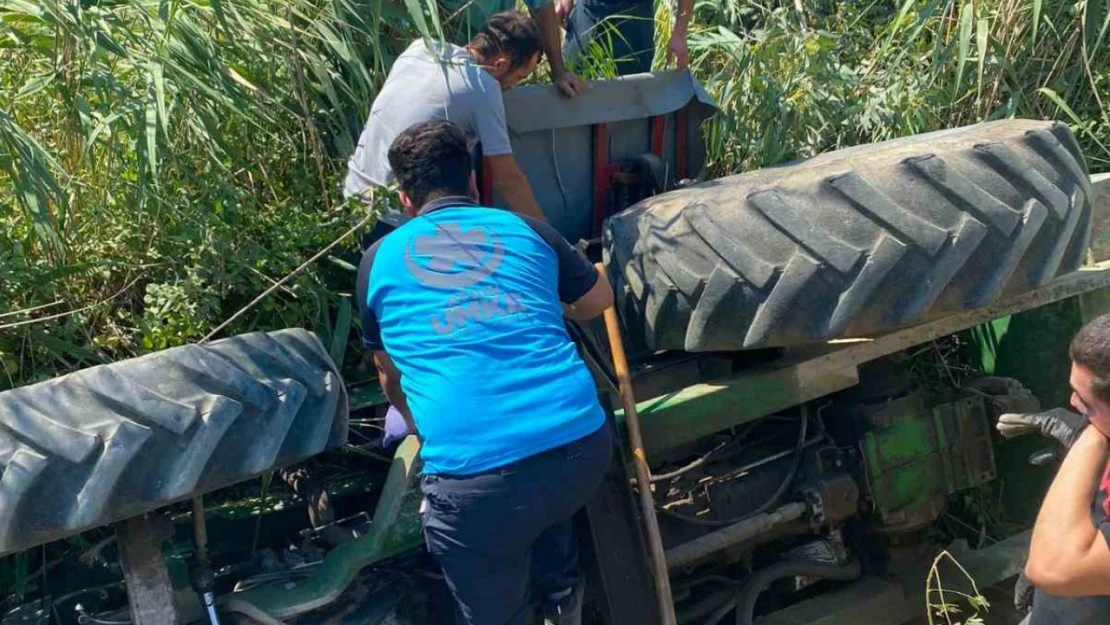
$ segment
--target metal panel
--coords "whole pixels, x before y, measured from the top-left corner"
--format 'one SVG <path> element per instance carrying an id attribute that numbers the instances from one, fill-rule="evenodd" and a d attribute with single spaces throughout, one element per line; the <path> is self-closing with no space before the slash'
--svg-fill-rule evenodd
<path id="1" fill-rule="evenodd" d="M 575 99 L 564 99 L 551 85 L 535 85 L 513 89 L 505 94 L 506 115 L 515 157 L 526 177 L 541 208 L 552 224 L 571 242 L 591 237 L 595 175 L 598 165 L 616 164 L 651 151 L 653 119 L 660 116 L 663 120 L 662 157 L 667 167 L 669 180 L 674 181 L 679 162 L 685 160 L 691 175 L 696 176 L 705 165 L 705 147 L 699 125 L 716 111 L 709 96 L 688 72 L 660 72 L 589 84 L 585 94 Z M 607 137 L 603 164 L 594 159 L 593 127 L 605 124 Z M 679 154 L 677 126 L 681 110 L 688 119 L 686 148 Z M 504 207 L 503 199 L 494 195 L 492 204 Z"/>

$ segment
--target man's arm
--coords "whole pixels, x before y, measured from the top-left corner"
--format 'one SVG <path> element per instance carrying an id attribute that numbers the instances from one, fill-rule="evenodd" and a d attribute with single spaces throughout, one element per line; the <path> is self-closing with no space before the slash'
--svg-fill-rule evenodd
<path id="1" fill-rule="evenodd" d="M 605 272 L 598 270 L 598 276 L 596 281 L 586 294 L 569 304 L 564 304 L 564 315 L 572 320 L 584 321 L 592 319 L 600 315 L 614 303 L 614 294 Z"/>
<path id="2" fill-rule="evenodd" d="M 401 387 L 401 374 L 389 356 L 385 351 L 375 351 L 373 355 L 380 385 L 390 404 L 400 412 L 410 432 L 417 433 L 416 427 L 407 403 L 407 399 Z"/>
<path id="3" fill-rule="evenodd" d="M 668 48 L 668 59 L 673 58 L 678 69 L 686 69 L 689 64 L 689 57 L 687 41 L 689 25 L 692 19 L 695 0 L 678 0 L 675 22 Z"/>
<path id="4" fill-rule="evenodd" d="M 1033 530 L 1030 552 L 1025 572 L 1030 581 L 1045 592 L 1060 596 L 1110 595 L 1110 545 L 1091 520 L 1091 509 L 1101 476 L 1106 468 L 1108 441 L 1095 427 L 1085 429 L 1066 456 L 1044 500 Z"/>
<path id="5" fill-rule="evenodd" d="M 539 207 L 526 177 L 520 169 L 513 155 L 510 153 L 483 157 L 483 167 L 487 168 L 491 173 L 494 190 L 503 198 L 509 209 L 523 216 L 546 222 L 546 218 Z"/>
<path id="6" fill-rule="evenodd" d="M 612 305 L 614 300 L 613 292 L 603 268 L 591 264 L 584 254 L 569 243 L 561 234 L 548 224 L 534 219 L 523 218 L 530 228 L 547 244 L 555 255 L 557 276 L 557 296 L 562 305 L 565 316 L 575 320 L 589 320 L 599 315 Z"/>
<path id="7" fill-rule="evenodd" d="M 566 70 L 562 53 L 562 46 L 561 21 L 556 11 L 554 2 L 549 1 L 538 8 L 532 8 L 531 13 L 537 25 L 543 42 L 545 55 L 551 68 L 554 81 L 564 96 L 573 98 L 581 94 L 583 87 L 579 78 Z"/>

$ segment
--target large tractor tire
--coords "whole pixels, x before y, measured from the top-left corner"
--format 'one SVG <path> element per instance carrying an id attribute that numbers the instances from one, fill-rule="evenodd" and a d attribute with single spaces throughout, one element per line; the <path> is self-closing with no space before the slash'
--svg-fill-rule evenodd
<path id="1" fill-rule="evenodd" d="M 298 329 L 268 333 L 252 333 L 201 345 L 189 345 L 122 362 L 92 368 L 0 394 L 0 554 L 20 550 L 125 518 L 258 475 L 269 469 L 301 460 L 346 441 L 348 408 L 346 392 L 334 364 L 314 334 Z"/>
<path id="2" fill-rule="evenodd" d="M 979 307 L 999 298 L 1031 289 L 1081 266 L 1090 237 L 1090 182 L 1077 142 L 1064 124 L 1010 119 L 831 152 L 800 163 L 715 180 L 648 199 L 610 219 L 606 232 L 606 256 L 622 315 L 633 337 L 641 337 L 647 348 L 698 351 L 737 350 L 872 335 L 957 311 Z"/>

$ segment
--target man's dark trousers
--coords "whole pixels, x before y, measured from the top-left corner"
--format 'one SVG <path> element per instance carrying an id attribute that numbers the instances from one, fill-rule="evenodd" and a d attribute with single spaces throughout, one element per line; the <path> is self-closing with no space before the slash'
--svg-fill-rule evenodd
<path id="1" fill-rule="evenodd" d="M 576 0 L 566 23 L 566 35 L 563 47 L 564 57 L 569 61 L 576 61 L 587 49 L 591 41 L 598 41 L 613 60 L 619 76 L 650 72 L 654 55 L 654 3 L 649 0 Z"/>
<path id="2" fill-rule="evenodd" d="M 470 476 L 426 475 L 421 484 L 426 503 L 423 519 L 427 547 L 443 569 L 448 586 L 456 598 L 459 625 L 524 625 L 532 620 L 530 596 L 541 598 L 565 593 L 577 583 L 577 545 L 571 518 L 598 489 L 610 460 L 612 441 L 608 424 L 581 439 L 497 469 Z"/>

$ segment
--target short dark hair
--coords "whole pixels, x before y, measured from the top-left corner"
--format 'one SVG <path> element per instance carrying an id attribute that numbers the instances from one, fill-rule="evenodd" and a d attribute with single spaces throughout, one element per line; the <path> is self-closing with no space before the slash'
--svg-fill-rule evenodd
<path id="1" fill-rule="evenodd" d="M 435 120 L 414 125 L 397 135 L 388 151 L 388 160 L 400 188 L 411 197 L 417 208 L 437 198 L 455 195 L 465 195 L 469 194 L 472 163 L 465 135 L 457 125 L 448 121 Z"/>
<path id="2" fill-rule="evenodd" d="M 500 54 L 507 55 L 513 69 L 523 66 L 543 50 L 541 37 L 537 25 L 529 15 L 519 11 L 506 11 L 490 16 L 469 43 L 468 47 L 474 51 L 483 59 L 490 59 Z"/>
<path id="3" fill-rule="evenodd" d="M 1110 402 L 1110 314 L 1104 314 L 1087 323 L 1075 336 L 1070 345 L 1069 354 L 1073 363 L 1081 366 L 1089 371 L 1092 376 L 1092 390 L 1096 396 L 1104 401 Z"/>

